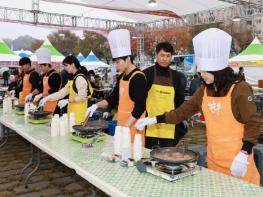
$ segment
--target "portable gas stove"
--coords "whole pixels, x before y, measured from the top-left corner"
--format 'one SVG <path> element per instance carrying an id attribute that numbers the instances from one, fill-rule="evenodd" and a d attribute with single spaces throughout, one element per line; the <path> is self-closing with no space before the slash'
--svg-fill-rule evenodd
<path id="1" fill-rule="evenodd" d="M 38 117 L 30 116 L 29 114 L 28 118 L 28 122 L 34 124 L 44 124 L 52 122 L 51 121 L 51 116 L 43 117 Z"/>
<path id="2" fill-rule="evenodd" d="M 104 120 L 98 120 L 94 121 L 90 121 L 86 126 L 80 125 L 74 125 L 71 127 L 75 130 L 74 131 L 71 135 L 71 139 L 82 143 L 90 143 L 95 144 L 93 143 L 104 141 L 106 138 L 106 136 L 103 132 L 104 130 L 108 128 L 107 122 Z"/>
<path id="3" fill-rule="evenodd" d="M 20 104 L 19 105 L 15 105 L 15 109 L 16 115 L 24 115 L 24 105 Z"/>
<path id="4" fill-rule="evenodd" d="M 52 112 L 46 111 L 30 111 L 28 114 L 28 122 L 32 124 L 43 124 L 50 123 L 52 118 L 51 113 Z"/>
<path id="5" fill-rule="evenodd" d="M 93 144 L 97 142 L 101 142 L 105 140 L 106 139 L 106 135 L 102 132 L 98 131 L 90 132 L 80 131 L 76 131 L 71 134 L 71 138 L 72 140 L 77 141 L 83 143 L 88 143 Z"/>
<path id="6" fill-rule="evenodd" d="M 141 160 L 136 163 L 136 165 L 137 169 L 141 172 L 146 172 L 162 178 L 164 179 L 172 182 L 183 178 L 197 174 L 200 172 L 201 168 L 202 167 L 198 166 L 196 162 L 182 164 L 176 165 L 170 165 L 164 164 L 152 159 L 147 159 L 149 160 Z"/>

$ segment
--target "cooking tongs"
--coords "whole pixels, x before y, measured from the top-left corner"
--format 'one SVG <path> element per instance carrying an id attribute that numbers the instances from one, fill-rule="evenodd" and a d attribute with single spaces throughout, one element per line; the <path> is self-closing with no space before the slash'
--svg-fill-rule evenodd
<path id="1" fill-rule="evenodd" d="M 89 111 L 83 123 L 82 124 L 83 127 L 87 127 L 88 122 L 90 113 Z"/>

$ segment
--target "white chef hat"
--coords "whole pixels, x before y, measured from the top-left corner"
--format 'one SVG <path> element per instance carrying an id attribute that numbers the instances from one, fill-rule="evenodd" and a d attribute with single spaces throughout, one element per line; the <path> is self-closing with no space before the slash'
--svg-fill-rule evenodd
<path id="1" fill-rule="evenodd" d="M 196 36 L 193 39 L 193 43 L 195 55 L 195 58 L 198 70 L 205 71 L 218 71 L 223 69 L 227 67 L 228 63 L 231 46 L 232 37 L 227 33 L 219 29 L 215 28 L 210 28 L 200 33 Z"/>
<path id="2" fill-rule="evenodd" d="M 36 53 L 38 64 L 50 64 L 51 62 L 51 53 L 49 49 L 45 48 L 39 48 L 36 52 Z"/>
<path id="3" fill-rule="evenodd" d="M 120 57 L 127 56 L 131 55 L 131 47 L 130 32 L 126 29 L 115 29 L 117 30 L 112 30 L 108 35 L 108 41 L 110 46 L 112 57 L 112 58 L 116 58 Z"/>

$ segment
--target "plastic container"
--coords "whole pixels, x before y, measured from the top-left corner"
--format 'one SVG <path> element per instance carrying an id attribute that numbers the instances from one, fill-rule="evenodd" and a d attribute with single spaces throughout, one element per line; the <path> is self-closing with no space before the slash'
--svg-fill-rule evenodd
<path id="1" fill-rule="evenodd" d="M 129 158 L 131 158 L 131 136 L 130 129 L 126 127 L 122 127 L 122 131 L 121 146 L 121 159 L 125 161 L 128 161 Z"/>
<path id="2" fill-rule="evenodd" d="M 117 121 L 115 120 L 111 120 L 113 121 L 108 121 L 108 127 L 109 133 L 108 134 L 112 136 L 114 136 L 115 132 L 115 128 L 117 124 Z"/>
<path id="3" fill-rule="evenodd" d="M 133 151 L 133 158 L 136 162 L 137 161 L 141 160 L 142 156 L 142 149 L 143 151 L 142 144 L 142 138 L 141 134 L 136 133 L 134 138 Z"/>

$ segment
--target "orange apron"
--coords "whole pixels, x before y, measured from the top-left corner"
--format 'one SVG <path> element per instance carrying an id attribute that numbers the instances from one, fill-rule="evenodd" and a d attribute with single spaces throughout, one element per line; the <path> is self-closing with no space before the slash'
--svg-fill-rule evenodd
<path id="1" fill-rule="evenodd" d="M 24 105 L 25 103 L 25 97 L 29 94 L 31 93 L 32 87 L 32 86 L 29 80 L 31 73 L 31 72 L 27 74 L 25 72 L 23 79 L 23 86 L 22 90 L 19 94 L 19 104 Z"/>
<path id="2" fill-rule="evenodd" d="M 53 114 L 56 108 L 58 101 L 48 101 L 44 106 L 43 110 L 45 111 L 49 111 L 53 113 L 51 114 Z M 49 94 L 48 92 L 50 89 L 50 87 L 48 83 L 49 77 L 53 74 L 57 72 L 55 71 L 53 71 L 49 76 L 45 75 L 43 78 L 43 93 L 47 95 Z"/>
<path id="3" fill-rule="evenodd" d="M 231 94 L 235 85 L 232 85 L 228 93 L 225 97 L 213 97 L 207 96 L 207 89 L 205 89 L 204 94 L 202 105 L 202 109 L 205 117 L 206 123 L 207 132 L 208 150 L 207 156 L 208 164 L 208 168 L 213 170 L 219 172 L 229 175 L 231 175 L 230 168 L 234 158 L 241 150 L 243 144 L 242 140 L 244 133 L 244 124 L 239 123 L 235 118 L 232 112 L 231 101 Z M 254 162 L 253 153 L 248 156 L 249 165 L 245 177 L 235 177 L 251 183 L 259 185 L 260 176 Z"/>
<path id="4" fill-rule="evenodd" d="M 119 99 L 117 123 L 118 126 L 124 126 L 127 121 L 131 116 L 131 112 L 133 111 L 134 105 L 135 107 L 134 101 L 132 101 L 129 95 L 129 87 L 130 81 L 134 76 L 135 74 L 140 73 L 144 75 L 143 73 L 139 71 L 135 71 L 131 76 L 129 80 L 124 82 L 123 77 L 120 81 L 119 88 Z M 130 128 L 131 134 L 131 141 L 133 144 L 135 134 L 138 133 L 142 134 L 142 143 L 144 146 L 145 136 L 145 132 L 143 131 L 137 131 L 137 130 L 134 123 Z M 143 113 L 140 118 L 141 118 L 145 117 L 145 113 Z"/>

